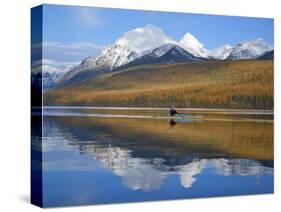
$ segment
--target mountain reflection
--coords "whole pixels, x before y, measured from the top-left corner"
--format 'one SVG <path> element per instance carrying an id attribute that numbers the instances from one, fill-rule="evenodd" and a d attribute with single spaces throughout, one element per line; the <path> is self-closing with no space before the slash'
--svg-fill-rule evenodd
<path id="1" fill-rule="evenodd" d="M 142 123 L 134 123 L 137 130 L 130 130 L 125 126 L 133 124 L 124 122 L 117 125 L 112 119 L 104 122 L 97 119 L 54 117 L 45 117 L 43 133 L 44 171 L 92 171 L 97 169 L 97 164 L 92 161 L 98 161 L 104 169 L 109 170 L 115 175 L 121 177 L 123 185 L 131 189 L 149 191 L 160 189 L 167 178 L 172 175 L 178 175 L 180 183 L 184 188 L 190 188 L 196 183 L 197 177 L 206 169 L 210 168 L 219 175 L 226 176 L 236 175 L 241 176 L 258 176 L 273 173 L 273 163 L 269 154 L 269 158 L 262 158 L 259 153 L 263 151 L 264 146 L 259 142 L 255 144 L 249 140 L 241 140 L 242 143 L 248 142 L 256 147 L 258 155 L 253 153 L 253 157 L 245 158 L 242 146 L 241 153 L 232 147 L 222 147 L 207 137 L 203 139 L 200 134 L 195 133 L 197 128 L 202 131 L 202 123 L 194 127 L 192 135 L 187 135 L 178 131 L 177 136 L 173 136 L 174 131 L 167 135 L 153 130 L 160 130 L 165 127 L 169 130 L 169 122 L 165 121 L 150 123 L 155 126 L 147 130 Z M 64 152 L 73 152 L 80 153 L 70 158 L 61 156 L 56 161 L 50 153 L 55 151 Z M 258 133 L 259 128 L 255 125 L 252 132 L 250 129 L 249 133 Z M 262 131 L 260 136 L 264 136 L 269 139 L 268 131 Z M 175 125 L 172 130 L 177 130 L 178 125 Z M 236 131 L 239 137 L 241 132 Z M 223 140 L 228 137 L 222 136 Z M 272 143 L 267 141 L 269 146 Z"/>

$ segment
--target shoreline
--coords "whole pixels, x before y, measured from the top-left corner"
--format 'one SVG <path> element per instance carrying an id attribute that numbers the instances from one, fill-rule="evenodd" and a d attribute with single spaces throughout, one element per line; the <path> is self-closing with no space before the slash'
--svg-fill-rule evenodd
<path id="1" fill-rule="evenodd" d="M 229 109 L 209 108 L 176 108 L 178 112 L 179 111 L 187 111 L 196 113 L 197 112 L 204 114 L 224 114 L 243 115 L 274 115 L 274 110 L 253 109 Z M 126 110 L 145 111 L 149 111 L 147 110 L 154 111 L 166 111 L 170 109 L 168 108 L 164 108 L 158 107 L 154 108 L 150 107 L 107 107 L 87 106 L 44 106 L 40 107 L 32 107 L 32 109 L 45 109 L 49 110 L 58 109 L 62 109 L 69 110 L 73 109 L 94 110 Z"/>

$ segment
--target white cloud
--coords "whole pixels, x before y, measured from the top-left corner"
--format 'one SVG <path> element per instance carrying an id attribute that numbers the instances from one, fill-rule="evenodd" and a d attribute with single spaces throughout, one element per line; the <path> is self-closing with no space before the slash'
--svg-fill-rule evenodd
<path id="1" fill-rule="evenodd" d="M 48 59 L 44 59 L 42 60 L 38 60 L 32 61 L 32 72 L 35 73 L 43 71 L 44 72 L 54 73 L 54 72 L 63 74 L 70 70 L 76 66 L 81 62 L 79 61 L 63 62 L 59 62 L 54 60 Z"/>
<path id="2" fill-rule="evenodd" d="M 104 21 L 102 20 L 98 14 L 98 10 L 94 9 L 95 8 L 85 7 L 80 7 L 79 9 L 75 8 L 73 11 L 74 16 L 75 15 L 77 19 L 76 19 L 79 24 L 84 26 L 87 27 L 99 27 L 103 25 L 104 25 Z"/>
<path id="3" fill-rule="evenodd" d="M 32 61 L 32 65 L 31 63 L 32 67 L 34 67 L 39 66 L 45 64 L 55 64 L 55 60 L 45 59 L 41 60 L 38 60 Z"/>
<path id="4" fill-rule="evenodd" d="M 79 42 L 67 44 L 65 44 L 57 42 L 44 42 L 42 46 L 43 48 L 43 58 L 47 58 L 52 60 L 61 61 L 80 61 L 89 56 L 97 56 L 104 48 L 104 46 L 102 46 L 87 42 Z"/>
<path id="5" fill-rule="evenodd" d="M 42 70 L 50 73 L 55 72 L 65 73 L 75 66 L 79 64 L 82 60 L 89 56 L 95 57 L 100 54 L 100 52 L 106 47 L 87 42 L 78 42 L 67 44 L 56 42 L 44 42 L 42 43 L 36 43 L 32 45 L 32 72 L 38 72 Z M 41 60 L 41 48 L 43 55 Z"/>

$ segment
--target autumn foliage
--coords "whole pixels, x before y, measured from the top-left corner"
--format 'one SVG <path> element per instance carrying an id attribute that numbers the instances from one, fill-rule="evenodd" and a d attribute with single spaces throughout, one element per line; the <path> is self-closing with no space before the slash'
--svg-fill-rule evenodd
<path id="1" fill-rule="evenodd" d="M 243 60 L 245 61 L 216 61 L 192 62 L 179 64 L 142 66 L 127 69 L 120 72 L 110 74 L 106 74 L 95 79 L 85 81 L 80 84 L 54 89 L 44 94 L 44 105 L 66 105 L 89 106 L 130 106 L 153 107 L 166 107 L 172 105 L 179 107 L 222 108 L 263 109 L 273 109 L 273 90 L 274 86 L 273 81 L 273 61 Z"/>

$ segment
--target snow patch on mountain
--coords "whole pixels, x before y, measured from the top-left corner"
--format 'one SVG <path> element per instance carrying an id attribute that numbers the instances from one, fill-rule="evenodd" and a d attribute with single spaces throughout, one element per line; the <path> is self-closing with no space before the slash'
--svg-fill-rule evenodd
<path id="1" fill-rule="evenodd" d="M 177 45 L 174 43 L 167 43 L 169 44 L 165 44 L 155 49 L 154 49 L 149 53 L 150 55 L 156 57 L 154 58 L 160 57 L 170 50 L 171 49 Z"/>
<path id="2" fill-rule="evenodd" d="M 204 59 L 197 57 L 196 57 L 183 49 L 183 48 L 178 45 L 172 44 L 165 44 L 155 49 L 149 53 L 137 58 L 131 62 L 120 67 L 120 69 L 122 69 L 134 66 L 148 64 L 168 64 L 185 62 L 192 61 L 204 60 Z"/>
<path id="3" fill-rule="evenodd" d="M 229 45 L 226 44 L 226 45 L 221 46 L 210 51 L 209 52 L 208 56 L 211 58 L 216 59 L 223 60 L 227 58 L 233 50 L 233 48 Z"/>
<path id="4" fill-rule="evenodd" d="M 242 59 L 254 59 L 264 54 L 265 53 L 270 51 L 273 50 L 273 47 L 269 44 L 265 42 L 262 38 L 259 38 L 255 40 L 245 41 L 240 43 L 235 46 L 227 59 L 235 60 Z"/>

